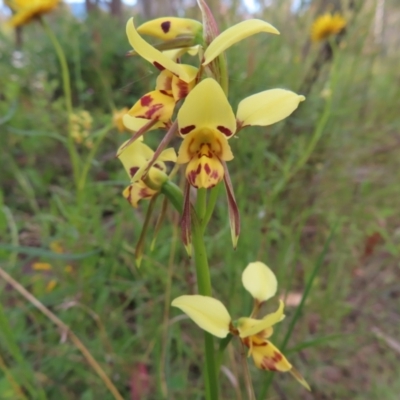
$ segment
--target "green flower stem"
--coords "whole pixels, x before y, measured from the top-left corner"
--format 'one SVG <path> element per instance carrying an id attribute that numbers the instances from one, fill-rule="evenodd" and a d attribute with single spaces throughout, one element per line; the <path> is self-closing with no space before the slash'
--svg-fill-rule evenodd
<path id="1" fill-rule="evenodd" d="M 42 17 L 41 21 L 42 27 L 52 43 L 58 58 L 61 68 L 63 88 L 68 119 L 68 135 L 67 146 L 72 166 L 75 185 L 78 187 L 79 175 L 79 166 L 80 162 L 78 153 L 76 149 L 72 135 L 71 122 L 71 118 L 73 111 L 70 78 L 69 70 L 64 51 L 56 36 L 46 21 Z"/>
<path id="2" fill-rule="evenodd" d="M 215 208 L 216 203 L 220 192 L 220 188 L 222 187 L 222 183 L 220 182 L 213 188 L 210 191 L 209 199 L 204 217 L 202 221 L 202 226 L 203 230 L 207 226 Z"/>
<path id="3" fill-rule="evenodd" d="M 212 296 L 211 280 L 206 249 L 204 241 L 203 228 L 196 213 L 192 211 L 192 241 L 194 252 L 194 257 L 199 294 L 206 296 Z M 206 396 L 207 400 L 218 400 L 218 387 L 217 370 L 213 338 L 209 333 L 205 332 L 204 334 L 206 373 Z M 169 199 L 176 210 L 181 214 L 183 206 L 183 197 L 182 192 L 179 187 L 170 181 L 166 181 L 160 191 Z M 206 191 L 203 193 L 199 192 L 196 207 L 200 212 L 206 212 Z"/>
<path id="4" fill-rule="evenodd" d="M 211 296 L 212 292 L 209 267 L 208 263 L 207 254 L 204 242 L 203 230 L 196 216 L 193 215 L 192 239 L 198 287 L 199 294 L 206 296 Z M 213 339 L 212 335 L 204 331 L 205 354 L 206 368 L 206 377 L 207 399 L 212 400 L 218 400 L 218 385 L 217 372 Z"/>
<path id="5" fill-rule="evenodd" d="M 207 207 L 206 208 L 207 203 L 206 199 L 207 193 L 207 189 L 203 188 L 201 188 L 197 190 L 196 212 L 201 225 L 203 225 L 204 217 L 205 216 Z"/>

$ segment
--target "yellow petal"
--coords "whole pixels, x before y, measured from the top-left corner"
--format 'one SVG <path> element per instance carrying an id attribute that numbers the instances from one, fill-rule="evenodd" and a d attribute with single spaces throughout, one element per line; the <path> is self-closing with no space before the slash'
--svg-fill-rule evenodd
<path id="1" fill-rule="evenodd" d="M 213 335 L 220 338 L 224 338 L 228 335 L 231 318 L 225 306 L 218 300 L 211 297 L 196 295 L 184 295 L 173 300 L 172 306 L 179 308 L 191 318 L 199 327 Z"/>
<path id="2" fill-rule="evenodd" d="M 156 80 L 156 90 L 163 91 L 171 91 L 172 77 L 174 76 L 171 72 L 167 70 L 162 70 L 164 71 L 161 71 Z"/>
<path id="3" fill-rule="evenodd" d="M 277 280 L 274 274 L 267 265 L 261 262 L 254 262 L 249 264 L 245 269 L 242 274 L 242 282 L 244 287 L 252 296 L 252 297 L 260 302 L 266 301 L 267 300 L 275 295 L 277 290 Z"/>
<path id="4" fill-rule="evenodd" d="M 126 188 L 125 189 L 122 194 L 134 208 L 138 208 L 138 202 L 142 199 L 149 199 L 153 197 L 158 191 L 153 190 L 146 186 L 143 181 L 139 181 L 133 183 Z"/>
<path id="5" fill-rule="evenodd" d="M 177 101 L 187 96 L 189 93 L 194 87 L 196 82 L 194 80 L 188 83 L 187 83 L 175 76 L 173 76 L 171 86 L 173 96 L 175 100 L 176 101 Z M 181 65 L 184 67 L 188 69 L 193 68 L 197 69 L 188 65 Z"/>
<path id="6" fill-rule="evenodd" d="M 311 389 L 309 385 L 302 375 L 300 373 L 295 367 L 291 367 L 293 368 L 289 371 L 294 378 L 303 386 L 308 390 L 311 391 Z"/>
<path id="7" fill-rule="evenodd" d="M 284 317 L 283 310 L 284 312 L 284 304 L 281 300 L 277 311 L 273 313 L 266 315 L 262 320 L 250 318 L 240 318 L 237 322 L 237 328 L 239 331 L 239 337 L 243 338 L 259 334 L 263 337 L 267 337 L 269 333 L 263 331 L 267 330 L 277 323 L 281 321 Z"/>
<path id="8" fill-rule="evenodd" d="M 292 365 L 280 351 L 269 341 L 260 340 L 256 337 L 252 337 L 252 355 L 255 365 L 260 369 L 271 371 L 275 371 L 286 372 L 292 370 Z"/>
<path id="9" fill-rule="evenodd" d="M 205 128 L 220 132 L 227 137 L 231 137 L 236 132 L 236 119 L 231 107 L 220 85 L 213 78 L 207 78 L 202 81 L 190 92 L 178 113 L 178 117 L 179 133 L 183 136 L 194 130 Z"/>
<path id="10" fill-rule="evenodd" d="M 174 148 L 170 148 L 163 150 L 160 155 L 157 159 L 159 161 L 165 161 L 176 162 L 177 158 L 177 155 Z"/>
<path id="11" fill-rule="evenodd" d="M 183 47 L 169 50 L 165 50 L 164 49 L 163 54 L 169 58 L 175 61 L 187 53 L 192 56 L 193 56 L 197 55 L 200 49 L 200 45 L 194 45 L 196 46 Z"/>
<path id="12" fill-rule="evenodd" d="M 121 145 L 121 146 L 117 153 L 117 156 L 122 163 L 128 175 L 133 178 L 141 167 L 145 166 L 148 160 L 153 156 L 154 152 L 152 149 L 141 141 L 135 141 L 126 146 L 125 147 L 125 143 Z M 120 149 L 124 149 L 121 152 Z"/>
<path id="13" fill-rule="evenodd" d="M 204 66 L 208 64 L 212 61 L 228 48 L 234 44 L 248 37 L 257 33 L 264 32 L 268 33 L 279 34 L 279 31 L 270 24 L 264 21 L 257 19 L 250 19 L 241 22 L 227 29 L 219 35 L 213 40 L 205 51 L 203 64 Z"/>
<path id="14" fill-rule="evenodd" d="M 163 54 L 144 40 L 140 36 L 136 30 L 133 21 L 132 17 L 128 22 L 126 28 L 128 39 L 131 45 L 138 54 L 152 64 L 161 71 L 165 69 L 170 71 L 181 79 L 186 82 L 190 82 L 194 79 L 196 75 L 190 74 L 182 67 L 182 65 L 175 62 Z"/>
<path id="15" fill-rule="evenodd" d="M 179 36 L 194 36 L 202 29 L 202 25 L 199 21 L 191 19 L 186 18 L 170 17 L 162 17 L 147 22 L 139 26 L 137 30 L 140 34 L 144 34 L 152 36 L 158 38 L 162 40 L 170 40 L 174 39 Z"/>
<path id="16" fill-rule="evenodd" d="M 156 90 L 148 93 L 140 98 L 132 107 L 128 112 L 128 115 L 133 116 L 131 117 L 141 118 L 149 120 L 157 120 L 163 122 L 167 122 L 171 119 L 175 105 L 175 101 L 172 95 L 167 92 Z"/>
<path id="17" fill-rule="evenodd" d="M 238 107 L 237 116 L 238 122 L 241 127 L 250 125 L 265 126 L 273 124 L 287 117 L 298 107 L 299 103 L 305 100 L 305 96 L 298 95 L 294 92 L 282 89 L 272 89 L 255 94 L 246 98 L 239 103 Z"/>

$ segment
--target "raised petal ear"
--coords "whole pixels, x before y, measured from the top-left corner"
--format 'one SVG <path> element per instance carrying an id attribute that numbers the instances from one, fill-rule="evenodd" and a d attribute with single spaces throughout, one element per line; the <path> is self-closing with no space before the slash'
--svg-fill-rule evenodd
<path id="1" fill-rule="evenodd" d="M 176 38 L 180 36 L 195 36 L 198 32 L 202 30 L 202 25 L 199 21 L 187 18 L 169 17 L 163 17 L 161 18 L 153 19 L 139 26 L 137 30 L 140 34 L 144 34 L 158 38 L 162 40 L 171 40 Z"/>
<path id="2" fill-rule="evenodd" d="M 180 309 L 188 315 L 199 327 L 213 335 L 220 338 L 224 338 L 228 335 L 231 318 L 225 306 L 218 300 L 211 297 L 198 295 L 185 295 L 174 299 L 171 305 Z"/>
<path id="3" fill-rule="evenodd" d="M 237 114 L 238 125 L 241 127 L 252 125 L 259 126 L 267 126 L 280 121 L 290 115 L 298 107 L 299 103 L 305 100 L 305 97 L 288 90 L 280 89 L 272 89 L 255 94 L 246 98 L 239 103 Z"/>
<path id="4" fill-rule="evenodd" d="M 181 79 L 186 82 L 190 82 L 194 79 L 196 75 L 191 72 L 188 73 L 187 69 L 182 68 L 182 65 L 175 62 L 158 50 L 145 41 L 138 33 L 135 28 L 132 17 L 127 23 L 126 30 L 129 41 L 135 52 L 152 64 L 161 71 L 165 69 L 170 71 Z"/>
<path id="5" fill-rule="evenodd" d="M 151 158 L 154 153 L 152 149 L 141 141 L 138 140 L 126 145 L 127 141 L 119 147 L 123 149 L 122 151 L 118 150 L 117 156 L 122 163 L 126 171 L 131 179 L 136 175 L 139 169 L 146 165 L 147 160 Z"/>
<path id="6" fill-rule="evenodd" d="M 279 31 L 270 24 L 264 21 L 257 19 L 250 19 L 241 22 L 227 29 L 216 37 L 210 44 L 205 51 L 204 56 L 203 65 L 206 66 L 223 52 L 234 44 L 244 39 L 257 33 L 264 32 L 268 33 L 279 34 Z"/>
<path id="7" fill-rule="evenodd" d="M 193 88 L 187 97 L 179 111 L 177 117 L 179 128 L 179 133 L 183 136 L 193 130 L 202 128 L 215 130 L 220 132 L 227 137 L 231 137 L 235 133 L 236 127 L 236 120 L 231 107 L 220 85 L 213 78 L 206 78 Z"/>
<path id="8" fill-rule="evenodd" d="M 251 294 L 254 299 L 261 303 L 267 300 L 275 295 L 277 290 L 277 280 L 274 274 L 268 266 L 261 262 L 254 262 L 249 264 L 245 269 L 242 274 L 242 281 L 243 285 L 247 291 Z"/>

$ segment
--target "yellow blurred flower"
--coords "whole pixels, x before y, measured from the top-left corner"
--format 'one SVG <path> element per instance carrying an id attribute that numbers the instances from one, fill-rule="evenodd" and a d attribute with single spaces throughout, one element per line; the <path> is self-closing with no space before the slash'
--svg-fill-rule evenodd
<path id="1" fill-rule="evenodd" d="M 91 148 L 93 144 L 92 140 L 89 138 L 93 120 L 89 112 L 85 110 L 75 113 L 70 116 L 71 130 L 71 135 L 74 140 L 77 144 L 84 144 L 87 148 Z"/>
<path id="2" fill-rule="evenodd" d="M 329 13 L 325 13 L 317 18 L 314 22 L 311 29 L 311 37 L 312 41 L 316 42 L 326 40 L 329 36 L 339 34 L 346 26 L 346 20 L 341 14 L 337 13 L 333 14 Z"/>
<path id="3" fill-rule="evenodd" d="M 31 20 L 51 11 L 59 4 L 59 0 L 6 0 L 5 3 L 15 12 L 9 21 L 8 24 L 14 27 L 18 27 L 29 23 Z"/>
<path id="4" fill-rule="evenodd" d="M 239 337 L 243 344 L 249 348 L 248 356 L 252 356 L 254 362 L 257 368 L 270 371 L 290 372 L 299 383 L 309 390 L 309 385 L 301 375 L 278 349 L 268 340 L 273 333 L 273 326 L 284 319 L 284 305 L 281 300 L 277 311 L 266 315 L 261 319 L 256 319 L 254 314 L 258 311 L 260 305 L 275 295 L 277 290 L 277 281 L 273 272 L 262 262 L 252 262 L 243 270 L 242 279 L 243 287 L 253 296 L 255 305 L 253 313 L 250 317 L 243 317 L 233 321 L 225 306 L 218 300 L 211 297 L 196 295 L 184 295 L 173 300 L 172 306 L 179 308 L 189 316 L 199 327 L 217 337 L 224 338 L 230 333 Z"/>
<path id="5" fill-rule="evenodd" d="M 126 107 L 123 108 L 119 110 L 114 110 L 113 112 L 112 121 L 114 126 L 118 131 L 118 132 L 122 133 L 126 131 L 128 131 L 127 130 L 124 125 L 123 120 L 123 116 L 128 112 L 128 108 Z"/>

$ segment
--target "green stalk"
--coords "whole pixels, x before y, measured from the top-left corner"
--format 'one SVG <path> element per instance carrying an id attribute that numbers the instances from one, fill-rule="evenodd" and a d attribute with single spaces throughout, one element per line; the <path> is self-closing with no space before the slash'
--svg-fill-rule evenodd
<path id="1" fill-rule="evenodd" d="M 58 59 L 61 68 L 63 89 L 64 92 L 65 102 L 68 118 L 68 133 L 67 148 L 71 161 L 73 172 L 74 182 L 77 188 L 78 187 L 79 179 L 79 164 L 80 162 L 78 153 L 77 153 L 72 135 L 71 122 L 71 117 L 73 113 L 71 87 L 69 70 L 65 54 L 62 47 L 54 33 L 46 21 L 42 17 L 41 21 L 42 27 L 52 43 Z"/>
<path id="2" fill-rule="evenodd" d="M 192 229 L 192 241 L 194 252 L 194 258 L 196 270 L 197 281 L 199 294 L 206 296 L 211 296 L 212 292 L 209 268 L 206 249 L 204 242 L 203 231 L 196 216 L 194 214 Z M 217 372 L 213 339 L 212 335 L 207 332 L 204 332 L 205 355 L 206 369 L 206 384 L 207 394 L 206 398 L 209 400 L 218 400 L 218 387 Z"/>

